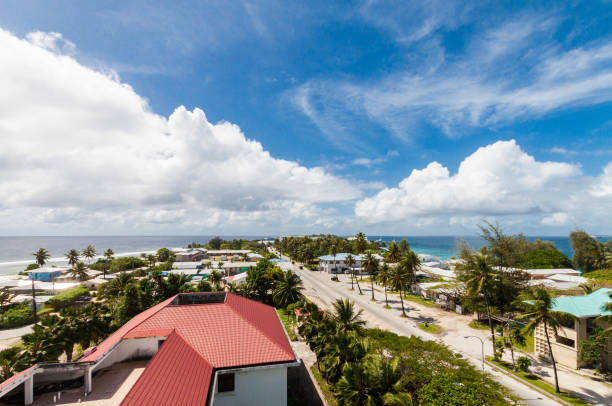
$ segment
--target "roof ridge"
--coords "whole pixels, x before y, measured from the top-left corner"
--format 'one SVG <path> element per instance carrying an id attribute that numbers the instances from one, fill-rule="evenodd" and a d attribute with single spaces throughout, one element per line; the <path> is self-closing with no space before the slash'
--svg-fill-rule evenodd
<path id="1" fill-rule="evenodd" d="M 287 352 L 286 348 L 284 348 L 283 344 L 273 337 L 268 333 L 259 327 L 250 320 L 233 306 L 231 302 L 227 303 L 233 312 L 237 314 L 250 325 L 254 327 L 258 331 L 264 335 L 273 342 L 275 346 L 284 352 Z M 283 333 L 288 340 L 286 333 L 276 310 L 274 307 L 260 302 L 255 302 L 273 310 L 276 316 L 279 323 L 283 329 Z M 238 295 L 227 292 L 226 297 L 226 301 L 229 294 L 233 296 L 238 297 L 242 300 L 250 300 Z M 291 349 L 291 355 L 295 357 L 295 355 Z M 289 344 L 290 348 L 291 348 L 290 342 Z"/>
<path id="2" fill-rule="evenodd" d="M 179 294 L 177 294 L 159 303 L 144 311 L 145 312 L 149 310 L 153 310 L 155 307 L 159 306 L 159 309 L 153 311 L 142 320 L 129 329 L 128 331 L 124 333 L 121 337 L 122 338 L 130 332 L 152 317 L 157 314 L 168 306 L 168 302 L 169 303 Z M 134 317 L 134 318 L 138 316 L 138 315 Z"/>

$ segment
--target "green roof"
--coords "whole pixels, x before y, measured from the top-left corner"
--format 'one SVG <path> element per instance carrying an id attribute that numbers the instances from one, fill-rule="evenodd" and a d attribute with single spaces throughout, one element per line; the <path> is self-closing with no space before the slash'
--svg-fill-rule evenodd
<path id="1" fill-rule="evenodd" d="M 588 317 L 594 317 L 602 315 L 610 315 L 612 312 L 602 310 L 605 304 L 612 301 L 609 294 L 612 294 L 612 289 L 602 288 L 585 296 L 572 296 L 555 298 L 552 306 L 552 310 L 569 313 L 579 318 Z"/>

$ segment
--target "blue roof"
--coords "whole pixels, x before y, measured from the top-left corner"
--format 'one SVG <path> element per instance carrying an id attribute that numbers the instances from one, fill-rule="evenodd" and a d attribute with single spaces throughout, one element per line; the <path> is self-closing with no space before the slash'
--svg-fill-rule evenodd
<path id="1" fill-rule="evenodd" d="M 345 261 L 347 256 L 349 255 L 349 253 L 337 253 L 335 257 L 332 255 L 327 255 L 318 257 L 319 260 L 324 260 L 329 261 L 336 260 Z M 352 255 L 355 260 L 364 260 L 364 257 L 360 255 L 356 254 L 350 254 L 351 255 Z"/>
<path id="2" fill-rule="evenodd" d="M 609 294 L 612 294 L 612 289 L 602 288 L 585 296 L 572 296 L 555 298 L 552 305 L 552 310 L 564 312 L 568 313 L 580 318 L 585 317 L 594 317 L 602 315 L 611 315 L 612 312 L 602 310 L 605 304 L 612 301 Z"/>

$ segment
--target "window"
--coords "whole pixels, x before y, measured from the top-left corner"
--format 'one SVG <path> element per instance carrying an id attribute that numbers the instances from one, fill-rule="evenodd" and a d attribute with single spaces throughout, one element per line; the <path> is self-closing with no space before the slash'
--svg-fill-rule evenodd
<path id="1" fill-rule="evenodd" d="M 574 340 L 561 336 L 556 336 L 556 341 L 557 343 L 572 347 L 573 348 L 575 343 Z"/>
<path id="2" fill-rule="evenodd" d="M 234 373 L 229 373 L 225 374 L 219 374 L 217 378 L 217 385 L 219 393 L 227 392 L 231 392 L 235 390 L 235 377 Z"/>

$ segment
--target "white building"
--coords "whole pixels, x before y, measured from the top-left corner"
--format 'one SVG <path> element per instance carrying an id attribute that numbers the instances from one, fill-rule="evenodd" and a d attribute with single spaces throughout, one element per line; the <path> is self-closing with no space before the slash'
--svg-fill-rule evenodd
<path id="1" fill-rule="evenodd" d="M 350 271 L 349 267 L 346 264 L 346 258 L 350 255 L 352 256 L 355 262 L 352 268 L 356 270 L 362 268 L 362 263 L 365 259 L 365 257 L 361 255 L 344 253 L 339 253 L 334 256 L 332 255 L 327 255 L 318 257 L 319 261 L 319 270 L 329 273 L 349 273 Z"/>

